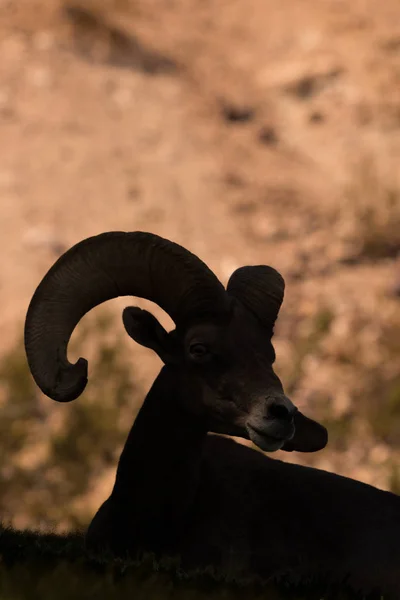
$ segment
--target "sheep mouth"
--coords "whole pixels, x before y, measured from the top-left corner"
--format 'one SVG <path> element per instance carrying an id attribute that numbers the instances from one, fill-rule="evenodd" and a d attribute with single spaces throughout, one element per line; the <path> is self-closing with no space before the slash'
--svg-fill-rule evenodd
<path id="1" fill-rule="evenodd" d="M 251 441 L 258 447 L 262 450 L 268 452 L 274 452 L 282 448 L 287 439 L 282 437 L 277 437 L 255 428 L 249 424 L 246 424 L 246 428 L 249 435 Z"/>

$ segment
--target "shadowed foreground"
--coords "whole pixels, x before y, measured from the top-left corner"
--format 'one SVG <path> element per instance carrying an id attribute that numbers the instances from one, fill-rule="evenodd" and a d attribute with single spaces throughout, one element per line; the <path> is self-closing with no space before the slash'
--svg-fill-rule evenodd
<path id="1" fill-rule="evenodd" d="M 178 600 L 224 599 L 247 600 L 285 600 L 386 600 L 386 598 L 372 593 L 368 596 L 359 595 L 349 590 L 346 585 L 328 589 L 322 581 L 311 581 L 300 584 L 288 576 L 280 580 L 264 584 L 252 581 L 226 581 L 216 573 L 208 570 L 189 573 L 183 572 L 172 559 L 156 562 L 150 555 L 139 560 L 127 562 L 106 557 L 95 557 L 85 552 L 82 534 L 77 533 L 68 535 L 42 534 L 31 531 L 17 531 L 5 528 L 0 534 L 0 600 L 38 599 L 43 600 L 57 598 L 61 600 L 94 598 L 98 600 L 117 598 L 122 600 L 129 598 L 152 600 L 171 598 Z"/>

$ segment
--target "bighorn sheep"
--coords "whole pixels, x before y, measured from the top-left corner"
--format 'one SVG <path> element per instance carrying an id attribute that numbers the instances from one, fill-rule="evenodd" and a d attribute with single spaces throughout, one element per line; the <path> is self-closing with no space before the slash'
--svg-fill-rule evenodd
<path id="1" fill-rule="evenodd" d="M 74 328 L 84 314 L 100 303 L 118 296 L 133 295 L 157 302 L 173 319 L 177 328 L 168 334 L 151 313 L 135 307 L 127 307 L 122 314 L 126 331 L 136 342 L 154 350 L 165 364 L 149 392 L 128 437 L 119 462 L 114 489 L 95 516 L 87 532 L 87 545 L 94 549 L 108 547 L 119 556 L 144 551 L 181 556 L 183 567 L 218 566 L 223 572 L 263 577 L 293 571 L 298 577 L 319 575 L 365 588 L 379 587 L 400 597 L 400 499 L 393 494 L 323 471 L 277 461 L 222 436 L 208 435 L 209 431 L 251 439 L 261 450 L 313 452 L 325 447 L 328 435 L 324 427 L 303 415 L 287 398 L 272 366 L 275 359 L 271 338 L 284 293 L 284 281 L 277 271 L 267 266 L 242 267 L 232 274 L 226 290 L 204 263 L 182 247 L 147 232 L 109 232 L 84 240 L 67 251 L 51 268 L 38 287 L 29 306 L 25 328 L 26 353 L 33 378 L 44 393 L 58 402 L 67 402 L 79 397 L 87 384 L 87 362 L 81 358 L 74 365 L 67 360 L 67 345 Z"/>

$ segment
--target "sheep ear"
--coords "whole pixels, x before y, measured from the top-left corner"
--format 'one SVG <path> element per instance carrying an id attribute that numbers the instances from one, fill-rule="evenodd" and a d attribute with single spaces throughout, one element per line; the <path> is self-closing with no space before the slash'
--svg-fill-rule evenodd
<path id="1" fill-rule="evenodd" d="M 123 321 L 125 329 L 128 334 L 134 341 L 143 346 L 151 349 L 156 352 L 164 363 L 173 362 L 172 347 L 168 333 L 151 313 L 138 307 L 129 306 L 125 308 L 123 312 Z"/>
<path id="2" fill-rule="evenodd" d="M 328 439 L 328 433 L 325 427 L 313 420 L 307 417 L 298 411 L 294 417 L 295 431 L 294 437 L 289 441 L 285 443 L 282 449 L 289 452 L 293 451 L 304 452 L 315 452 L 322 449 L 327 445 Z"/>

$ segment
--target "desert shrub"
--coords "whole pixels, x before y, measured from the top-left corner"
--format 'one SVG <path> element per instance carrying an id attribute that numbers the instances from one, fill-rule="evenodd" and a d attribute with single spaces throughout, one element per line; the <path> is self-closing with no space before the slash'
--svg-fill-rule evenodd
<path id="1" fill-rule="evenodd" d="M 344 191 L 343 203 L 340 207 L 340 219 L 345 225 L 346 234 L 353 247 L 353 258 L 377 260 L 388 257 L 395 257 L 400 250 L 400 186 L 394 177 L 385 176 L 380 172 L 376 160 L 370 156 L 364 156 L 352 172 L 352 176 Z"/>

